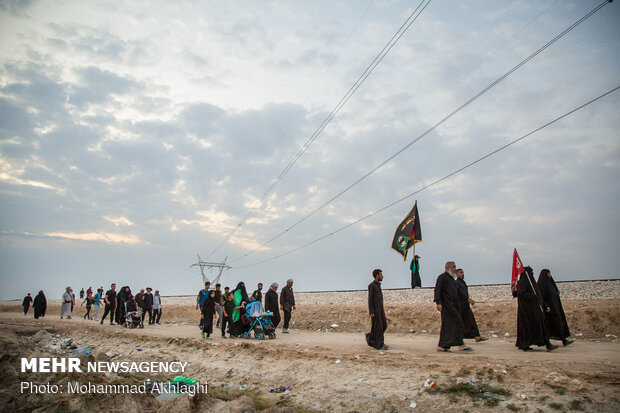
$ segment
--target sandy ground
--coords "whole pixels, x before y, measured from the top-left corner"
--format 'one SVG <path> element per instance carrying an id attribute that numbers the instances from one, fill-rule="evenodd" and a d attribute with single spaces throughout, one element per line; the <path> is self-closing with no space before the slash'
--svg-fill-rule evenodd
<path id="1" fill-rule="evenodd" d="M 91 411 L 109 408 L 122 412 L 136 407 L 144 411 L 354 411 L 365 412 L 404 411 L 518 411 L 539 412 L 577 411 L 620 412 L 620 344 L 616 336 L 618 312 L 618 300 L 601 300 L 597 302 L 578 302 L 565 304 L 572 318 L 583 325 L 575 343 L 552 352 L 541 350 L 525 353 L 515 349 L 509 322 L 514 323 L 514 313 L 501 317 L 514 303 L 495 303 L 492 307 L 479 305 L 479 325 L 506 325 L 504 329 L 495 327 L 497 337 L 483 343 L 472 343 L 472 353 L 436 353 L 438 319 L 428 310 L 424 323 L 418 323 L 414 333 L 406 317 L 411 311 L 395 314 L 396 325 L 389 328 L 385 339 L 391 350 L 380 352 L 367 346 L 363 335 L 369 322 L 345 317 L 341 308 L 310 306 L 295 313 L 296 325 L 289 335 L 279 334 L 275 340 L 235 339 L 201 340 L 197 327 L 191 324 L 196 315 L 191 308 L 168 308 L 168 324 L 148 326 L 143 330 L 130 330 L 79 319 L 63 320 L 51 312 L 42 322 L 4 308 L 0 314 L 1 334 L 1 366 L 5 373 L 1 379 L 0 402 L 4 410 L 41 411 Z M 21 380 L 50 381 L 50 375 L 19 373 L 19 356 L 62 354 L 46 335 L 38 344 L 33 342 L 33 334 L 42 329 L 93 347 L 89 359 L 126 361 L 188 361 L 187 375 L 209 385 L 209 395 L 190 398 L 187 394 L 161 403 L 149 395 L 127 396 L 94 395 L 68 396 L 21 395 L 17 387 Z M 97 374 L 92 380 L 105 381 L 163 379 L 172 377 L 145 375 L 130 377 Z M 292 386 L 287 394 L 268 393 L 269 387 Z M 430 378 L 438 385 L 429 392 L 422 384 Z M 329 327 L 339 314 L 340 327 Z M 51 379 L 61 381 L 77 378 L 64 376 Z M 527 395 L 527 400 L 517 399 L 516 393 Z M 425 326 L 430 330 L 423 333 L 420 328 Z"/>

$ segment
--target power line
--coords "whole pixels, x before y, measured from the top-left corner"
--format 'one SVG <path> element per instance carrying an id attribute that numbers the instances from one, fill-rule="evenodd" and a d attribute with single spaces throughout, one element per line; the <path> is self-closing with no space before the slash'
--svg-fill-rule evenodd
<path id="1" fill-rule="evenodd" d="M 570 26 L 544 45 L 483 89 L 456 109 L 447 115 L 424 132 L 378 165 L 317 208 L 266 242 L 261 244 L 249 252 L 233 260 L 235 262 L 246 257 L 277 239 L 308 219 L 312 216 L 337 199 L 391 161 L 406 150 L 458 113 L 505 79 L 538 55 L 558 40 L 568 33 L 610 2 L 606 0 Z"/>
<path id="2" fill-rule="evenodd" d="M 520 33 L 528 27 L 541 16 L 545 13 L 560 0 L 555 0 L 551 3 L 544 9 L 517 31 L 508 39 L 499 46 L 495 48 L 492 52 L 488 53 L 486 57 L 482 60 L 471 70 L 467 73 L 461 76 L 456 83 L 458 83 L 464 78 L 465 78 L 475 71 L 487 61 L 499 50 L 503 48 L 514 38 Z"/>
<path id="3" fill-rule="evenodd" d="M 584 108 L 591 104 L 620 89 L 620 85 L 616 87 L 548 122 L 528 133 L 504 145 L 481 157 L 419 189 L 365 216 L 319 238 L 278 255 L 255 263 L 236 267 L 234 268 L 246 268 L 272 261 L 300 250 L 321 241 L 363 221 L 397 204 L 412 197 L 425 190 L 456 175 L 507 148 L 559 121 Z"/>
<path id="4" fill-rule="evenodd" d="M 470 70 L 460 75 L 458 79 L 452 82 L 452 88 L 455 88 L 462 83 L 466 78 L 477 70 L 486 62 L 498 51 L 502 49 L 521 33 L 550 9 L 560 0 L 555 0 L 550 3 L 539 13 L 511 35 L 509 39 L 505 40 L 502 44 L 496 47 L 490 52 Z M 379 148 L 385 145 L 385 142 L 381 142 L 368 153 L 376 153 Z M 367 158 L 366 154 L 363 158 Z M 334 179 L 336 182 L 338 179 Z"/>
<path id="5" fill-rule="evenodd" d="M 423 0 L 414 10 L 368 66 L 328 115 L 295 155 L 282 171 L 260 197 L 257 204 L 252 208 L 257 208 L 261 207 L 267 197 L 275 188 L 303 154 L 329 124 L 363 83 L 416 20 L 432 0 Z M 247 220 L 251 214 L 250 210 L 242 220 L 209 255 L 207 259 L 223 246 L 230 238 Z"/>

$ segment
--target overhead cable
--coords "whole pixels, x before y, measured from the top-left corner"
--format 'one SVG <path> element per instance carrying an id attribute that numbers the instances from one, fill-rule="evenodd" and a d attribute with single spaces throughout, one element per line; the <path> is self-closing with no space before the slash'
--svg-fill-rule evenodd
<path id="1" fill-rule="evenodd" d="M 265 200 L 304 153 L 334 118 L 363 83 L 416 20 L 432 0 L 423 0 L 414 10 L 368 66 L 346 93 L 340 100 L 291 160 L 261 196 L 258 201 L 252 209 L 259 208 L 262 206 Z M 233 228 L 225 238 L 207 257 L 207 259 L 223 246 L 240 227 L 245 224 L 252 212 L 250 210 L 244 217 L 239 224 Z"/>
<path id="2" fill-rule="evenodd" d="M 432 187 L 446 180 L 515 144 L 561 120 L 614 92 L 620 89 L 620 85 L 616 87 L 546 123 L 541 126 L 522 136 L 498 148 L 452 172 L 389 204 L 340 228 L 312 241 L 267 259 L 246 265 L 234 267 L 235 269 L 246 268 L 269 262 L 293 253 L 312 245 L 349 228 L 383 211 L 418 194 L 423 191 Z"/>
<path id="3" fill-rule="evenodd" d="M 608 0 L 605 1 L 578 20 L 555 37 L 487 86 L 456 109 L 447 115 L 428 129 L 371 170 L 314 210 L 278 234 L 247 253 L 231 261 L 235 262 L 248 256 L 259 249 L 269 244 L 305 221 L 312 216 L 337 199 L 394 159 L 455 115 L 468 106 L 538 55 L 557 41 L 582 23 L 603 7 L 608 4 Z"/>

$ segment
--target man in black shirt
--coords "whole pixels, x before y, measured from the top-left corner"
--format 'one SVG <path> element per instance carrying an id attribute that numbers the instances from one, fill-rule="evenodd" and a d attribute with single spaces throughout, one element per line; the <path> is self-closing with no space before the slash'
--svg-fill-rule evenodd
<path id="1" fill-rule="evenodd" d="M 235 305 L 233 299 L 233 294 L 228 292 L 228 295 L 225 295 L 226 300 L 223 305 L 223 315 L 221 325 L 221 334 L 222 338 L 226 338 L 226 328 L 228 323 L 229 330 L 232 323 L 232 315 Z"/>
<path id="2" fill-rule="evenodd" d="M 143 311 L 142 316 L 142 320 L 143 324 L 147 312 L 149 315 L 149 319 L 148 324 L 154 324 L 153 315 L 153 296 L 151 292 L 153 290 L 149 287 L 146 288 L 146 293 L 143 294 L 142 299 L 142 309 Z"/>
<path id="3" fill-rule="evenodd" d="M 24 299 L 22 304 L 24 312 L 24 315 L 26 315 L 33 300 L 30 293 L 28 293 L 26 297 Z"/>
<path id="4" fill-rule="evenodd" d="M 257 288 L 258 289 L 254 291 L 252 295 L 252 299 L 253 297 L 255 301 L 262 302 L 262 291 L 263 285 L 262 283 L 258 283 Z"/>
<path id="5" fill-rule="evenodd" d="M 284 313 L 283 333 L 289 333 L 289 326 L 292 311 L 295 310 L 295 303 L 294 294 L 292 289 L 293 283 L 293 279 L 287 279 L 287 285 L 282 288 L 280 296 L 280 308 Z"/>
<path id="6" fill-rule="evenodd" d="M 99 324 L 103 324 L 105 318 L 110 312 L 110 325 L 114 325 L 113 320 L 114 320 L 114 316 L 116 305 L 116 290 L 115 292 L 116 285 L 115 283 L 111 284 L 111 289 L 107 291 L 104 298 L 105 304 L 105 310 L 102 318 Z"/>
<path id="7" fill-rule="evenodd" d="M 143 289 L 141 289 L 139 293 L 136 294 L 134 298 L 136 302 L 136 303 L 140 309 L 143 309 L 143 302 L 145 294 L 145 290 Z"/>

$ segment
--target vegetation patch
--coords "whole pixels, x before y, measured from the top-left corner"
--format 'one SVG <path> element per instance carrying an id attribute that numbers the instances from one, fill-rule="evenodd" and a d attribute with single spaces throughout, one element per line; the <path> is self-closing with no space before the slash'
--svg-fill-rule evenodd
<path id="1" fill-rule="evenodd" d="M 487 383 L 481 382 L 474 383 L 474 382 L 454 382 L 445 386 L 438 385 L 428 391 L 431 393 L 441 393 L 447 395 L 449 400 L 454 401 L 456 396 L 463 395 L 470 396 L 473 402 L 484 400 L 485 405 L 492 407 L 499 405 L 499 396 L 507 396 L 511 393 L 508 390 L 501 387 L 493 386 Z"/>

